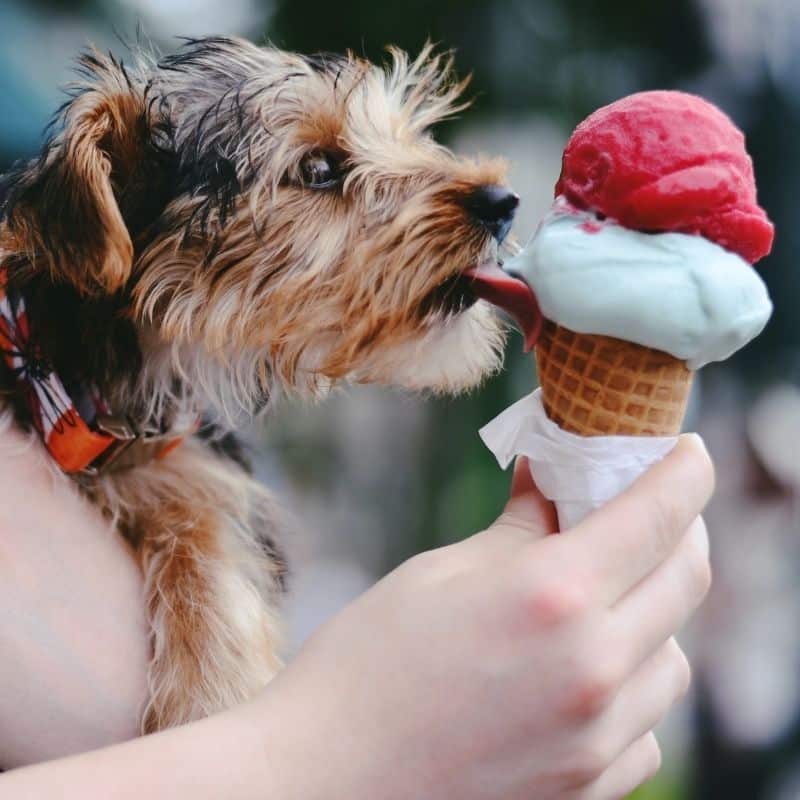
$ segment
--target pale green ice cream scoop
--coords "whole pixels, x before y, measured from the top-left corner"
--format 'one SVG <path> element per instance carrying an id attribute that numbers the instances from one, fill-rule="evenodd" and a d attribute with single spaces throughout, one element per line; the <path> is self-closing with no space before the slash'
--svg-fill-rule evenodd
<path id="1" fill-rule="evenodd" d="M 599 221 L 593 214 L 572 209 L 564 212 L 557 201 L 555 210 L 547 216 L 522 252 L 506 262 L 503 269 L 521 276 L 534 290 L 544 317 L 576 332 L 609 336 L 661 350 L 687 362 L 689 369 L 696 370 L 708 363 L 726 359 L 762 332 L 773 309 L 764 283 L 749 262 L 699 235 L 675 233 L 648 234 L 634 231 L 608 220 Z"/>

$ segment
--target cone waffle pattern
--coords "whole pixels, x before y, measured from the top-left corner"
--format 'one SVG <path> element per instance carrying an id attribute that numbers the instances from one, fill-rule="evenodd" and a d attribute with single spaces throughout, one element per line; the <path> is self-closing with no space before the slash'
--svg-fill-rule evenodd
<path id="1" fill-rule="evenodd" d="M 577 333 L 547 320 L 536 348 L 536 357 L 545 410 L 549 418 L 565 430 L 584 436 L 615 435 L 665 436 L 678 434 L 683 420 L 693 375 L 684 362 L 664 352 L 606 336 Z"/>

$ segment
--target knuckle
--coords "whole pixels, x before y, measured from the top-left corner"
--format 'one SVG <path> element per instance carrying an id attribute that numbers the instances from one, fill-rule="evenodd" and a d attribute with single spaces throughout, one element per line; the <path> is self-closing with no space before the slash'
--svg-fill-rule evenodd
<path id="1" fill-rule="evenodd" d="M 545 627 L 554 627 L 567 624 L 583 617 L 588 607 L 588 599 L 585 591 L 574 581 L 564 581 L 559 583 L 543 582 L 527 589 L 524 600 L 528 617 L 536 626 Z"/>
<path id="2" fill-rule="evenodd" d="M 578 669 L 578 673 L 569 688 L 564 705 L 565 716 L 572 719 L 585 720 L 597 717 L 610 705 L 617 693 L 620 685 L 620 674 L 612 660 L 604 658 Z"/>
<path id="3" fill-rule="evenodd" d="M 562 771 L 562 778 L 561 782 L 566 789 L 577 789 L 588 785 L 594 782 L 606 771 L 612 760 L 610 753 L 600 743 L 590 743 L 577 750 L 569 763 L 565 765 Z"/>

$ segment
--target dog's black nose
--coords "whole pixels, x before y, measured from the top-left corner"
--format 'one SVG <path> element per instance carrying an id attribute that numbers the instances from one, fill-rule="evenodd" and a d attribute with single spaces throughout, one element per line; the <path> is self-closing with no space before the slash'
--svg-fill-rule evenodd
<path id="1" fill-rule="evenodd" d="M 519 196 L 506 187 L 495 185 L 485 185 L 477 188 L 468 195 L 465 206 L 470 213 L 489 230 L 499 243 L 505 238 L 512 224 L 515 213 L 520 201 Z"/>

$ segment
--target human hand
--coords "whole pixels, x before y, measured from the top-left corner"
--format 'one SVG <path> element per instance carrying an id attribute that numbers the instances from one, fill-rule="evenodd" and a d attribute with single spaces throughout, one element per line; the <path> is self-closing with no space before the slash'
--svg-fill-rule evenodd
<path id="1" fill-rule="evenodd" d="M 700 439 L 686 435 L 671 454 L 645 474 L 632 488 L 571 530 L 557 536 L 554 510 L 533 485 L 525 462 L 518 463 L 507 509 L 491 528 L 461 543 L 419 555 L 398 568 L 314 635 L 295 660 L 247 711 L 260 729 L 271 776 L 267 783 L 283 798 L 459 798 L 463 800 L 601 800 L 620 798 L 656 773 L 661 757 L 652 729 L 689 687 L 689 666 L 673 637 L 703 598 L 710 585 L 707 533 L 699 514 L 713 491 L 713 468 Z"/>

